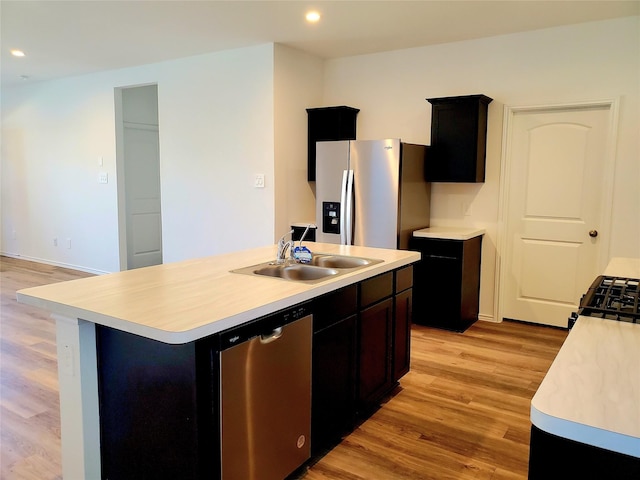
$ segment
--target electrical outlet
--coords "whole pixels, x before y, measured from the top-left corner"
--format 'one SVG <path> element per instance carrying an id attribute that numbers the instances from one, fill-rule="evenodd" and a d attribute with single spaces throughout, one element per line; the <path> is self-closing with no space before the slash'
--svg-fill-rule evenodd
<path id="1" fill-rule="evenodd" d="M 264 188 L 265 184 L 265 175 L 263 174 L 256 174 L 255 178 L 254 187 L 257 188 Z"/>
<path id="2" fill-rule="evenodd" d="M 58 245 L 58 239 L 59 238 L 55 237 L 53 239 L 53 246 L 57 247 Z"/>
<path id="3" fill-rule="evenodd" d="M 12 239 L 16 239 L 17 237 L 17 233 L 15 229 L 12 229 L 12 234 L 11 232 Z"/>
<path id="4" fill-rule="evenodd" d="M 108 182 L 108 173 L 106 172 L 100 172 L 99 175 L 98 179 L 98 183 L 105 184 L 109 183 Z"/>
<path id="5" fill-rule="evenodd" d="M 67 244 L 67 248 L 70 249 L 71 247 L 71 238 L 67 238 L 66 240 Z"/>
<path id="6" fill-rule="evenodd" d="M 74 350 L 72 346 L 66 344 L 62 346 L 62 351 L 60 357 L 60 367 L 62 372 L 68 376 L 74 376 Z"/>

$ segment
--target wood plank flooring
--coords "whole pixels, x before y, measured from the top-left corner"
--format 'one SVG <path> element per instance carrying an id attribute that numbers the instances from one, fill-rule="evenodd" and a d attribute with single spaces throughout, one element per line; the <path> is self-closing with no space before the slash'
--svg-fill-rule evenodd
<path id="1" fill-rule="evenodd" d="M 0 257 L 0 280 L 1 284 L 0 323 L 0 479 L 48 480 L 61 478 L 60 427 L 55 326 L 46 311 L 17 303 L 15 292 L 23 288 L 90 276 L 90 274 L 7 257 Z"/>
<path id="2" fill-rule="evenodd" d="M 361 425 L 339 445 L 300 475 L 304 480 L 487 479 L 502 480 L 527 479 L 530 401 L 567 334 L 564 330 L 511 322 L 495 323 L 477 322 L 463 334 L 416 326 L 412 329 L 412 371 L 402 379 L 401 385 L 373 416 Z M 0 356 L 0 477 L 7 480 L 28 479 L 61 479 L 59 407 L 54 323 L 44 311 L 16 303 L 15 292 L 22 288 L 89 276 L 90 274 L 0 256 L 1 286 Z"/>

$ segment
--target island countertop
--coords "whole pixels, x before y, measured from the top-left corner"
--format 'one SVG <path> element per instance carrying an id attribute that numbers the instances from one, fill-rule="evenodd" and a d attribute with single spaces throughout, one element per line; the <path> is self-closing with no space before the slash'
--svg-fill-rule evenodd
<path id="1" fill-rule="evenodd" d="M 640 458 L 640 325 L 580 315 L 531 402 L 531 420 L 534 425 L 549 433 L 590 445 Z M 608 275 L 633 277 L 634 273 L 640 273 L 638 259 L 613 258 L 604 273 Z"/>
<path id="2" fill-rule="evenodd" d="M 67 317 L 80 319 L 168 343 L 175 344 L 190 342 L 316 297 L 337 289 L 418 261 L 421 257 L 418 252 L 306 242 L 312 252 L 341 255 L 349 255 L 383 260 L 378 263 L 314 284 L 272 278 L 231 273 L 231 270 L 270 261 L 276 257 L 276 245 L 226 254 L 166 264 L 24 289 L 17 292 L 18 301 Z"/>

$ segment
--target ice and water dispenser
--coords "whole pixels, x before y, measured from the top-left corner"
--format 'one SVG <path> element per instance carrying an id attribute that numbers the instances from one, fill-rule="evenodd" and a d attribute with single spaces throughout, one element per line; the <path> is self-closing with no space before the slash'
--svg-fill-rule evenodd
<path id="1" fill-rule="evenodd" d="M 325 233 L 340 234 L 340 202 L 322 202 L 322 209 L 323 213 L 322 218 L 322 232 Z"/>

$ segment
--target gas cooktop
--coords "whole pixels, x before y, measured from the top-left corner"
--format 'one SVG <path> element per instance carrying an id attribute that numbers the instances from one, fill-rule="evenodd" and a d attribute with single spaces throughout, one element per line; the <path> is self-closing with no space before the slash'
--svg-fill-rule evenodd
<path id="1" fill-rule="evenodd" d="M 640 307 L 639 303 L 640 291 L 640 279 L 627 278 L 601 275 L 597 277 L 581 300 L 578 315 L 589 316 L 635 323 L 640 323 Z"/>

